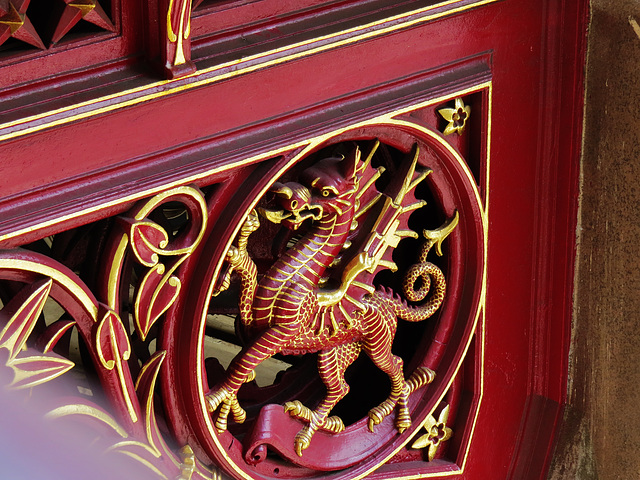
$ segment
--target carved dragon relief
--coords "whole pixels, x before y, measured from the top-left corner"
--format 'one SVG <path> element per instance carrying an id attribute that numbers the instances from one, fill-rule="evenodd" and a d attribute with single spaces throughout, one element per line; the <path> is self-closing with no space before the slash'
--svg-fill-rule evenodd
<path id="1" fill-rule="evenodd" d="M 55 422 L 85 425 L 100 432 L 100 446 L 161 478 L 213 478 L 245 468 L 253 478 L 271 478 L 271 473 L 286 478 L 316 478 L 317 472 L 332 471 L 348 479 L 369 452 L 379 452 L 368 469 L 391 462 L 386 446 L 397 447 L 393 461 L 409 462 L 447 458 L 446 446 L 460 401 L 463 376 L 449 377 L 430 353 L 433 345 L 444 345 L 457 316 L 453 292 L 459 292 L 458 252 L 466 249 L 458 243 L 469 228 L 470 209 L 458 196 L 446 202 L 429 200 L 448 179 L 436 156 L 431 170 L 419 167 L 430 154 L 428 144 L 407 154 L 412 138 L 402 151 L 375 140 L 327 144 L 320 150 L 286 160 L 292 165 L 261 199 L 247 198 L 245 214 L 229 213 L 230 223 L 211 213 L 237 205 L 237 183 L 200 188 L 183 186 L 169 189 L 143 200 L 117 217 L 57 236 L 41 244 L 0 252 L 0 354 L 0 367 L 11 370 L 7 388 L 29 390 L 54 381 L 78 378 L 77 395 L 49 401 L 47 417 Z M 221 350 L 203 345 L 212 335 L 223 343 L 221 330 L 209 329 L 207 314 L 238 313 L 236 340 L 245 347 L 225 371 Z M 353 395 L 339 405 L 351 387 L 358 396 L 363 386 L 344 373 L 360 357 L 366 357 L 390 380 L 390 388 L 372 381 L 374 394 L 365 405 Z M 316 354 L 317 362 L 293 359 L 271 385 L 247 384 L 272 356 Z M 397 321 L 420 322 L 436 315 L 437 321 L 414 326 L 422 333 L 406 342 L 405 332 L 412 327 Z M 444 245 L 454 260 L 432 263 L 432 249 L 441 256 L 443 243 L 453 231 L 456 235 Z M 178 408 L 201 415 L 205 422 L 175 415 Z M 103 245 L 97 258 L 89 256 L 88 241 Z M 435 215 L 440 228 L 416 232 Z M 230 247 L 224 247 L 219 233 L 234 227 L 237 234 L 226 234 Z M 109 407 L 92 398 L 99 390 L 111 403 Z M 91 355 L 84 358 L 73 353 L 82 344 Z M 371 366 L 359 364 L 352 371 L 360 374 Z M 433 382 L 427 395 L 414 392 Z M 257 191 L 264 191 L 273 180 L 266 179 Z M 245 428 L 230 424 L 248 419 Z M 205 441 L 224 439 L 211 447 Z M 398 349 L 391 353 L 396 333 Z"/>
<path id="2" fill-rule="evenodd" d="M 233 359 L 223 380 L 206 395 L 207 407 L 214 417 L 215 427 L 220 433 L 226 431 L 229 414 L 238 424 L 245 420 L 246 414 L 238 401 L 238 391 L 244 383 L 252 380 L 256 366 L 276 354 L 301 354 L 318 352 L 318 372 L 326 388 L 326 395 L 313 411 L 298 400 L 286 402 L 283 409 L 304 424 L 293 440 L 296 454 L 302 456 L 318 429 L 338 434 L 346 428 L 341 418 L 329 415 L 334 407 L 349 391 L 344 372 L 363 351 L 391 380 L 391 391 L 386 399 L 368 412 L 368 426 L 371 431 L 395 410 L 395 428 L 401 433 L 412 424 L 407 400 L 414 391 L 433 381 L 436 372 L 420 366 L 406 379 L 403 370 L 403 359 L 391 352 L 399 318 L 412 322 L 424 321 L 437 311 L 445 298 L 446 281 L 440 268 L 426 259 L 433 246 L 442 256 L 441 244 L 458 224 L 458 212 L 438 229 L 423 231 L 424 242 L 415 264 L 406 271 L 402 289 L 405 299 L 384 286 L 374 287 L 374 276 L 383 269 L 398 270 L 391 254 L 403 237 L 419 238 L 414 230 L 402 228 L 410 214 L 426 204 L 423 200 L 416 200 L 413 191 L 432 171 L 417 171 L 418 147 L 384 191 L 378 191 L 376 181 L 384 171 L 383 167 L 374 168 L 371 163 L 379 143 L 377 142 L 364 160 L 357 146 L 347 156 L 323 158 L 305 169 L 295 181 L 273 184 L 278 208 L 258 208 L 248 214 L 234 243 L 226 253 L 226 269 L 217 281 L 214 296 L 227 289 L 234 272 L 240 277 L 239 318 L 243 327 L 252 334 L 254 341 Z M 247 247 L 248 239 L 260 226 L 261 219 L 302 233 L 261 277 Z M 423 303 L 410 306 L 406 300 Z"/>

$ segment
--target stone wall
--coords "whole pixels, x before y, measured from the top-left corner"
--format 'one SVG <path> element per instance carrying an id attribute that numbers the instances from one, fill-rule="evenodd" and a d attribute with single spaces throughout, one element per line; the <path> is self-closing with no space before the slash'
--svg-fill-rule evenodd
<path id="1" fill-rule="evenodd" d="M 549 476 L 550 480 L 640 479 L 640 332 L 640 26 L 640 2 L 636 0 L 592 0 L 587 62 L 586 101 L 581 181 L 581 204 L 579 218 L 575 289 L 575 299 L 569 379 L 568 406 Z"/>

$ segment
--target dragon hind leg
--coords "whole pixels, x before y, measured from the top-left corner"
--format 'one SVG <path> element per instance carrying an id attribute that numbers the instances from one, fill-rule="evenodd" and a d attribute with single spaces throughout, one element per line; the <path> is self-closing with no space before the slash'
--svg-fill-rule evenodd
<path id="1" fill-rule="evenodd" d="M 373 361 L 375 365 L 389 376 L 391 383 L 391 391 L 389 396 L 379 405 L 370 410 L 368 415 L 369 419 L 368 426 L 370 431 L 374 432 L 374 426 L 379 424 L 389 415 L 394 411 L 396 405 L 400 404 L 401 409 L 406 403 L 409 393 L 409 388 L 404 379 L 403 370 L 403 362 L 401 358 L 391 354 L 390 350 L 381 352 L 377 349 L 367 352 Z M 410 426 L 410 418 L 407 413 L 401 410 L 400 414 L 396 418 L 396 428 L 401 432 Z"/>
<path id="2" fill-rule="evenodd" d="M 359 344 L 353 343 L 338 346 L 332 349 L 320 353 L 318 359 L 318 369 L 321 377 L 327 389 L 327 393 L 316 410 L 312 411 L 299 401 L 287 402 L 284 410 L 294 417 L 309 422 L 297 434 L 294 441 L 294 447 L 298 456 L 302 456 L 303 450 L 309 447 L 312 437 L 319 428 L 334 433 L 339 433 L 344 430 L 344 424 L 338 416 L 327 417 L 333 407 L 349 392 L 349 387 L 344 378 L 344 373 L 346 369 L 359 355 L 361 349 Z"/>
<path id="3" fill-rule="evenodd" d="M 372 433 L 375 426 L 377 425 L 396 408 L 398 409 L 394 424 L 399 433 L 402 433 L 411 426 L 411 419 L 408 407 L 408 398 L 417 389 L 433 381 L 435 377 L 435 372 L 425 367 L 418 367 L 407 381 L 403 381 L 402 389 L 400 394 L 396 396 L 393 390 L 390 396 L 383 402 L 369 412 L 369 428 Z"/>
<path id="4" fill-rule="evenodd" d="M 379 424 L 389 415 L 393 412 L 400 401 L 401 413 L 396 419 L 396 428 L 402 433 L 410 424 L 410 418 L 407 410 L 403 407 L 409 394 L 409 388 L 405 381 L 403 370 L 403 360 L 399 357 L 392 354 L 391 349 L 396 330 L 397 319 L 386 303 L 374 295 L 372 299 L 376 305 L 368 314 L 363 317 L 363 324 L 366 336 L 362 346 L 375 365 L 389 377 L 391 384 L 391 391 L 387 399 L 377 406 L 370 410 L 368 414 L 369 418 L 368 426 L 370 431 L 373 432 L 374 426 Z"/>
<path id="5" fill-rule="evenodd" d="M 432 382 L 435 377 L 435 372 L 425 367 L 418 367 L 404 385 L 402 394 L 398 400 L 397 407 L 398 411 L 395 420 L 395 428 L 401 433 L 411 426 L 411 419 L 408 407 L 408 398 L 417 389 L 427 384 Z"/>

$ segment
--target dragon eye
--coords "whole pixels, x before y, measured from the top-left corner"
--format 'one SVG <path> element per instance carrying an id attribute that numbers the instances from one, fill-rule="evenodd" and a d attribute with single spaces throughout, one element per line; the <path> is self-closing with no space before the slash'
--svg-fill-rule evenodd
<path id="1" fill-rule="evenodd" d="M 292 209 L 296 209 L 298 205 L 298 204 L 297 200 L 292 200 L 290 204 L 290 205 Z"/>
<path id="2" fill-rule="evenodd" d="M 331 193 L 332 192 L 328 189 L 323 189 L 322 192 L 322 196 L 324 197 L 328 197 Z"/>

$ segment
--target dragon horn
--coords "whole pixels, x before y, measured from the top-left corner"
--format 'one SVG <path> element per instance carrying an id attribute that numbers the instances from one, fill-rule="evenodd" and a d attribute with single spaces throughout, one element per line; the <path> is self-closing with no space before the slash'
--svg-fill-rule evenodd
<path id="1" fill-rule="evenodd" d="M 364 162 L 361 167 L 356 169 L 356 173 L 359 173 L 363 171 L 368 167 L 371 162 L 372 159 L 380 144 L 380 142 L 377 138 L 369 154 Z"/>
<path id="2" fill-rule="evenodd" d="M 343 173 L 345 178 L 352 178 L 357 174 L 358 170 L 358 165 L 360 161 L 361 155 L 360 147 L 356 146 L 353 153 L 350 157 L 343 159 L 344 165 Z"/>
<path id="3" fill-rule="evenodd" d="M 287 199 L 291 199 L 293 197 L 293 193 L 292 189 L 283 184 L 279 182 L 275 182 L 272 186 L 270 190 L 271 192 L 283 197 Z"/>

